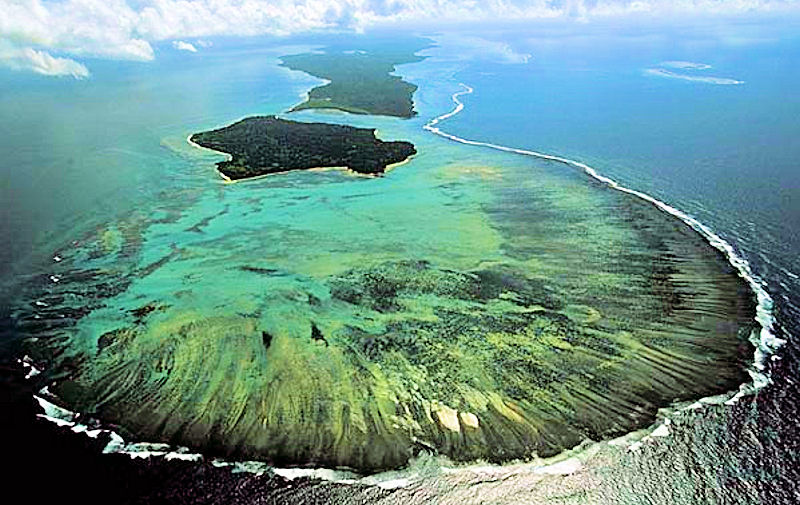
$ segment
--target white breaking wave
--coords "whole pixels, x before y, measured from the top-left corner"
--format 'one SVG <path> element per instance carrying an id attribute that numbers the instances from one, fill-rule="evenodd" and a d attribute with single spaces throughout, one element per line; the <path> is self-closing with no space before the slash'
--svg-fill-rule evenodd
<path id="1" fill-rule="evenodd" d="M 795 280 L 800 279 L 800 276 L 784 268 L 781 268 L 782 271 L 788 276 Z"/>
<path id="2" fill-rule="evenodd" d="M 723 78 L 707 76 L 701 76 L 684 74 L 675 72 L 661 68 L 650 68 L 645 70 L 645 74 L 661 77 L 670 78 L 717 85 L 740 85 L 745 83 L 743 81 L 727 78 Z M 704 67 L 690 67 L 693 69 L 701 69 Z M 689 67 L 679 67 L 682 68 L 691 68 Z"/>
<path id="3" fill-rule="evenodd" d="M 756 294 L 758 302 L 756 320 L 762 326 L 759 334 L 753 341 L 756 348 L 754 365 L 758 371 L 750 371 L 754 388 L 759 389 L 770 382 L 763 372 L 765 359 L 785 342 L 774 335 L 773 301 L 762 280 L 752 273 L 749 263 L 738 255 L 733 247 L 696 219 L 644 193 L 624 187 L 584 163 L 553 155 L 466 139 L 444 132 L 435 125 L 454 116 L 464 110 L 464 105 L 457 97 L 474 92 L 472 88 L 462 83 L 464 90 L 452 94 L 455 109 L 433 119 L 423 126 L 424 130 L 460 143 L 540 158 L 576 167 L 612 188 L 644 199 L 666 212 L 677 217 L 706 238 L 710 244 L 725 254 L 729 261 L 749 284 Z M 90 419 L 85 420 L 77 413 L 56 405 L 46 398 L 55 399 L 46 386 L 34 397 L 46 413 L 36 416 L 94 439 L 105 434 L 110 438 L 102 453 L 126 453 L 131 459 L 161 457 L 170 460 L 205 461 L 206 457 L 185 447 L 176 447 L 161 443 L 127 442 L 115 431 L 104 428 L 92 428 L 88 425 L 100 424 Z M 355 483 L 391 489 L 410 486 L 424 477 L 416 470 L 391 471 L 365 477 L 348 470 L 319 468 L 312 469 L 276 468 L 259 461 L 228 461 L 211 458 L 210 463 L 217 467 L 231 467 L 233 472 L 247 472 L 257 475 L 273 473 L 289 480 L 300 477 L 317 478 L 344 484 Z M 535 473 L 564 475 L 579 470 L 580 462 L 571 458 L 560 463 L 552 464 L 532 463 L 526 467 Z M 737 393 L 726 401 L 727 395 L 703 398 L 685 408 L 700 408 L 705 404 L 733 403 L 750 390 L 744 384 Z M 648 435 L 629 446 L 628 450 L 636 450 L 654 437 L 667 436 L 671 420 L 667 418 Z M 26 379 L 41 373 L 28 356 L 18 361 L 27 369 Z M 473 467 L 472 470 L 499 470 L 503 465 L 491 465 L 487 467 Z M 626 444 L 618 439 L 606 442 L 611 445 Z M 444 472 L 455 471 L 443 466 Z"/>
<path id="4" fill-rule="evenodd" d="M 665 61 L 660 64 L 661 67 L 665 67 L 681 69 L 690 70 L 704 70 L 712 68 L 709 64 L 685 61 Z"/>
<path id="5" fill-rule="evenodd" d="M 425 130 L 459 143 L 529 156 L 560 163 L 580 169 L 593 178 L 617 190 L 640 198 L 652 204 L 661 210 L 679 219 L 699 233 L 715 248 L 722 252 L 741 277 L 747 281 L 757 298 L 756 321 L 761 328 L 757 335 L 751 335 L 751 341 L 755 347 L 753 370 L 748 370 L 752 380 L 752 385 L 742 385 L 739 392 L 728 402 L 734 402 L 752 389 L 759 389 L 771 382 L 764 372 L 767 358 L 786 342 L 775 335 L 775 319 L 773 313 L 773 299 L 766 289 L 766 283 L 753 272 L 748 262 L 737 253 L 736 249 L 708 227 L 693 217 L 645 193 L 623 186 L 612 179 L 600 174 L 592 167 L 584 163 L 566 158 L 530 150 L 519 149 L 495 144 L 467 139 L 442 131 L 437 125 L 461 112 L 465 107 L 458 97 L 474 92 L 473 88 L 461 83 L 464 89 L 453 94 L 452 99 L 455 105 L 454 109 L 433 119 L 423 126 Z"/>

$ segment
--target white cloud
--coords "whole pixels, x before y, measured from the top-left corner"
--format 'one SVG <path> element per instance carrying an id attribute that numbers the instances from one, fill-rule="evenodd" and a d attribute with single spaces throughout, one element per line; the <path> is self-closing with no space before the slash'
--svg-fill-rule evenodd
<path id="1" fill-rule="evenodd" d="M 192 52 L 197 52 L 196 48 L 193 44 L 183 41 L 177 40 L 172 42 L 173 47 L 178 50 Z"/>
<path id="2" fill-rule="evenodd" d="M 0 62 L 15 70 L 26 70 L 49 76 L 71 76 L 78 79 L 89 77 L 89 71 L 85 66 L 70 58 L 55 57 L 47 52 L 28 47 L 19 48 L 0 43 Z"/>
<path id="3" fill-rule="evenodd" d="M 127 0 L 66 0 L 51 2 L 39 0 L 0 0 L 0 39 L 15 45 L 60 50 L 74 55 L 141 60 L 151 60 L 155 56 L 149 42 L 137 34 L 138 13 L 128 5 Z"/>
<path id="4" fill-rule="evenodd" d="M 53 51 L 73 56 L 88 56 L 119 59 L 150 60 L 155 57 L 151 42 L 223 35 L 287 34 L 324 29 L 362 30 L 378 24 L 403 22 L 432 23 L 558 18 L 580 20 L 637 15 L 659 16 L 678 13 L 699 14 L 722 14 L 772 11 L 791 8 L 800 11 L 800 3 L 795 0 L 439 0 L 0 0 L 0 41 L 19 50 L 29 48 L 41 55 Z M 11 57 L 0 57 L 0 62 L 10 66 Z M 193 47 L 202 46 L 199 41 Z"/>
<path id="5" fill-rule="evenodd" d="M 431 36 L 438 44 L 447 48 L 449 54 L 454 54 L 459 55 L 464 59 L 488 59 L 505 63 L 518 64 L 527 63 L 530 59 L 532 55 L 514 50 L 510 45 L 504 42 L 495 41 L 476 36 L 470 36 L 452 33 Z M 434 48 L 433 53 L 437 54 Z"/>

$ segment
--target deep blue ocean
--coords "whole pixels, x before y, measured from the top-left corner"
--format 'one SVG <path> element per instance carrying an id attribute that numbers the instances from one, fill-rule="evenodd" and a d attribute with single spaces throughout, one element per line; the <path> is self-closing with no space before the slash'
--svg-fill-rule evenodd
<path id="1" fill-rule="evenodd" d="M 387 198 L 365 182 L 343 184 L 343 175 L 294 173 L 224 190 L 212 167 L 221 158 L 188 145 L 187 135 L 255 114 L 282 114 L 321 80 L 279 66 L 279 57 L 333 44 L 375 46 L 376 37 L 384 42 L 390 35 L 238 39 L 213 39 L 214 45 L 195 54 L 176 51 L 164 43 L 151 63 L 87 60 L 92 76 L 85 80 L 55 79 L 0 69 L 0 233 L 6 245 L 0 252 L 2 309 L 17 302 L 10 296 L 30 273 L 48 273 L 57 254 L 92 233 L 112 252 L 126 231 L 116 223 L 133 214 L 148 216 L 141 265 L 156 262 L 178 244 L 196 248 L 161 278 L 139 282 L 119 302 L 128 307 L 168 288 L 158 283 L 172 275 L 185 284 L 206 283 L 221 298 L 203 300 L 198 309 L 213 309 L 241 294 L 241 272 L 198 281 L 193 268 L 223 271 L 228 255 L 262 255 L 280 265 L 292 263 L 305 273 L 320 276 L 341 265 L 325 258 L 296 255 L 291 244 L 310 244 L 355 263 L 362 259 L 347 247 L 361 238 L 365 230 L 337 219 L 345 206 L 355 214 L 371 212 L 370 201 L 389 209 L 372 220 L 374 249 L 388 257 L 405 247 L 436 255 L 450 254 L 454 262 L 494 249 L 493 234 L 479 212 L 464 211 L 456 228 L 444 218 L 451 195 L 427 187 L 426 169 L 440 183 L 451 176 L 444 167 L 462 155 L 478 173 L 481 164 L 506 163 L 510 156 L 446 145 L 421 127 L 453 108 L 452 94 L 470 86 L 475 92 L 461 97 L 465 109 L 439 125 L 446 132 L 468 139 L 546 153 L 585 163 L 623 185 L 648 194 L 701 221 L 733 246 L 774 298 L 779 336 L 792 344 L 800 322 L 800 144 L 800 34 L 790 24 L 771 21 L 734 27 L 699 24 L 684 28 L 576 25 L 466 28 L 459 33 L 420 32 L 433 41 L 424 61 L 400 66 L 396 73 L 419 86 L 415 99 L 418 116 L 412 119 L 357 117 L 338 113 L 304 112 L 293 116 L 301 120 L 332 121 L 377 128 L 381 137 L 411 139 L 423 154 L 376 183 L 396 190 Z M 91 330 L 106 329 L 116 309 L 88 317 Z M 463 190 L 474 211 L 487 198 L 478 185 Z M 200 240 L 188 230 L 195 222 L 219 217 Z M 229 207 L 244 212 L 249 204 L 264 222 L 248 221 L 227 213 Z M 432 228 L 434 239 L 415 240 L 414 218 Z M 169 225 L 157 222 L 172 211 L 182 217 Z M 421 209 L 434 209 L 430 218 L 418 215 L 411 202 Z M 575 167 L 560 164 L 547 170 L 578 171 Z M 305 203 L 303 191 L 313 192 L 319 198 Z M 270 189 L 254 198 L 247 188 Z M 227 226 L 240 226 L 241 240 Z M 260 233 L 264 225 L 275 237 Z"/>
<path id="2" fill-rule="evenodd" d="M 791 23 L 772 20 L 768 23 L 735 23 L 729 26 L 699 24 L 678 29 L 619 25 L 610 36 L 606 27 L 588 25 L 578 32 L 555 27 L 542 33 L 523 27 L 493 39 L 504 46 L 500 52 L 493 45 L 471 45 L 474 60 L 455 72 L 454 79 L 474 87 L 474 93 L 462 97 L 466 110 L 450 120 L 442 129 L 466 138 L 557 155 L 585 163 L 627 187 L 647 193 L 700 220 L 736 248 L 762 280 L 776 302 L 774 309 L 785 338 L 791 338 L 800 321 L 800 124 L 800 35 Z M 675 77 L 666 77 L 652 71 L 667 68 Z M 508 63 L 529 55 L 526 63 Z M 727 84 L 726 78 L 740 83 Z"/>

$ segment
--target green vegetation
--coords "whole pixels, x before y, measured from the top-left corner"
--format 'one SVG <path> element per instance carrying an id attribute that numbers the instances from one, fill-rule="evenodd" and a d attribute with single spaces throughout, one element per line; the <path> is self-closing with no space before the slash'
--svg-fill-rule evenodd
<path id="1" fill-rule="evenodd" d="M 353 269 L 327 279 L 321 298 L 300 291 L 291 295 L 293 302 L 272 299 L 267 305 L 288 304 L 289 309 L 277 318 L 246 314 L 213 316 L 149 304 L 133 312 L 130 324 L 98 335 L 90 364 L 81 357 L 77 371 L 53 390 L 72 405 L 120 424 L 145 438 L 167 440 L 246 458 L 257 457 L 280 463 L 310 463 L 373 470 L 397 468 L 421 450 L 439 451 L 458 461 L 482 459 L 497 462 L 556 454 L 588 438 L 601 439 L 624 433 L 650 421 L 657 406 L 682 395 L 694 396 L 741 379 L 736 324 L 719 346 L 709 346 L 698 356 L 692 332 L 664 332 L 649 338 L 618 328 L 594 307 L 572 304 L 545 280 L 533 277 L 511 265 L 497 264 L 469 272 L 438 268 L 424 261 L 406 260 Z M 709 380 L 710 366 L 718 376 Z"/>
<path id="2" fill-rule="evenodd" d="M 388 165 L 403 161 L 416 153 L 413 144 L 401 141 L 387 142 L 376 139 L 374 130 L 334 124 L 294 122 L 270 116 L 260 116 L 247 118 L 223 128 L 191 135 L 191 141 L 204 147 L 230 154 L 233 159 L 217 163 L 219 171 L 231 179 L 236 180 L 273 173 L 321 167 L 346 167 L 356 172 L 366 174 L 381 174 Z"/>
<path id="3" fill-rule="evenodd" d="M 400 76 L 391 75 L 397 64 L 417 62 L 424 58 L 410 53 L 382 52 L 378 54 L 362 51 L 337 51 L 322 53 L 307 53 L 282 57 L 283 65 L 293 70 L 300 70 L 331 82 L 311 90 L 306 101 L 294 107 L 292 111 L 307 109 L 336 109 L 357 114 L 383 115 L 409 118 L 415 115 L 412 97 L 418 86 L 402 80 Z"/>
<path id="4" fill-rule="evenodd" d="M 595 184 L 558 166 L 556 180 L 526 160 L 509 166 L 476 165 L 470 154 L 402 186 L 333 184 L 311 189 L 288 180 L 285 188 L 212 192 L 185 210 L 191 191 L 163 198 L 162 208 L 141 210 L 113 224 L 89 230 L 53 269 L 60 282 L 41 276 L 15 316 L 20 333 L 33 338 L 25 353 L 51 365 L 40 380 L 72 409 L 120 426 L 127 440 L 167 441 L 213 456 L 224 455 L 295 465 L 345 466 L 370 471 L 400 467 L 424 451 L 463 461 L 511 461 L 552 455 L 589 439 L 605 439 L 649 425 L 659 409 L 678 399 L 694 399 L 727 391 L 748 379 L 744 366 L 754 354 L 746 339 L 755 323 L 751 292 L 727 261 L 697 233 L 649 203 Z"/>

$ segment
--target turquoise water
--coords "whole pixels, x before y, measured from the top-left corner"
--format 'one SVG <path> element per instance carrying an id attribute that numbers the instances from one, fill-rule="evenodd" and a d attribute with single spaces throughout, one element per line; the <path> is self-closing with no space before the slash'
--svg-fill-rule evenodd
<path id="1" fill-rule="evenodd" d="M 464 137 L 563 156 L 586 163 L 628 187 L 638 189 L 680 209 L 714 229 L 749 261 L 775 298 L 785 338 L 790 338 L 798 324 L 800 301 L 800 240 L 796 231 L 800 226 L 800 144 L 795 140 L 800 128 L 800 101 L 794 91 L 800 83 L 800 45 L 796 20 L 753 20 L 725 24 L 697 21 L 683 27 L 619 24 L 610 35 L 607 26 L 597 23 L 577 32 L 554 26 L 532 36 L 528 28 L 497 38 L 518 52 L 533 55 L 528 64 L 514 65 L 481 60 L 457 72 L 456 77 L 474 87 L 476 92 L 464 98 L 467 110 L 449 122 L 447 131 Z M 718 85 L 648 75 L 647 71 L 669 61 L 688 61 L 712 66 L 705 70 L 671 70 L 691 76 L 728 78 L 743 81 L 742 85 Z"/>
<path id="2" fill-rule="evenodd" d="M 275 66 L 280 55 L 293 50 L 278 44 L 269 48 L 236 47 L 192 59 L 163 50 L 153 64 L 93 61 L 93 78 L 83 81 L 45 78 L 2 70 L 3 93 L 0 97 L 1 134 L 3 139 L 2 202 L 2 234 L 12 246 L 2 251 L 3 274 L 16 269 L 24 271 L 41 260 L 42 249 L 70 237 L 73 226 L 86 226 L 86 221 L 122 215 L 161 192 L 172 183 L 202 184 L 203 171 L 187 169 L 192 162 L 171 151 L 165 142 L 180 144 L 187 134 L 253 113 L 276 113 L 297 102 L 301 93 L 319 80 Z"/>
<path id="3" fill-rule="evenodd" d="M 14 246 L 4 251 L 4 280 L 50 293 L 36 300 L 48 306 L 68 299 L 92 309 L 73 329 L 47 322 L 40 336 L 70 335 L 59 364 L 82 370 L 76 380 L 64 382 L 58 392 L 81 409 L 120 422 L 131 432 L 235 452 L 243 439 L 271 458 L 381 468 L 402 463 L 419 437 L 457 458 L 528 456 L 533 446 L 548 454 L 590 437 L 605 437 L 641 425 L 665 402 L 729 389 L 743 380 L 741 364 L 753 355 L 741 342 L 753 315 L 733 297 L 741 283 L 708 252 L 701 238 L 646 206 L 601 186 L 573 167 L 523 156 L 457 144 L 425 132 L 422 125 L 452 108 L 459 80 L 476 87 L 463 112 L 447 122 L 445 130 L 465 136 L 581 158 L 642 190 L 647 174 L 625 175 L 636 162 L 605 154 L 598 146 L 634 145 L 647 152 L 645 141 L 613 142 L 599 125 L 611 111 L 582 102 L 598 95 L 579 93 L 598 78 L 582 67 L 583 86 L 563 68 L 482 64 L 478 69 L 444 46 L 424 62 L 401 67 L 398 72 L 421 86 L 416 98 L 417 118 L 406 120 L 304 111 L 291 118 L 377 128 L 379 138 L 411 140 L 420 154 L 382 178 L 360 178 L 341 171 L 299 172 L 225 185 L 212 167 L 222 156 L 189 146 L 186 136 L 250 115 L 282 113 L 318 80 L 278 67 L 278 56 L 308 48 L 222 41 L 198 55 L 162 55 L 150 64 L 95 62 L 90 81 L 56 81 L 9 73 L 1 75 L 9 92 L 0 99 L 4 145 L 4 234 Z M 367 290 L 375 277 L 394 279 L 399 295 L 392 311 L 336 295 L 338 285 Z M 619 65 L 605 62 L 602 83 L 634 102 L 639 78 L 647 90 L 656 77 L 642 75 L 639 63 L 616 75 Z M 422 352 L 430 367 L 405 348 L 374 349 L 374 337 L 399 333 L 434 340 Z M 463 287 L 477 277 L 505 286 L 486 300 Z M 473 428 L 475 414 L 492 432 L 453 438 L 461 425 Z M 680 188 L 686 196 L 685 173 L 676 171 L 672 184 L 658 185 L 658 197 Z M 664 280 L 684 258 L 692 258 L 677 287 Z M 688 86 L 696 83 L 664 81 L 654 87 Z M 399 405 L 417 406 L 425 411 L 399 413 Z M 556 104 L 575 106 L 571 118 Z M 374 453 L 361 449 L 378 439 Z M 711 330 L 715 338 L 693 341 Z M 639 124 L 627 133 L 647 133 Z M 720 220 L 711 223 L 731 236 Z M 314 326 L 327 340 L 314 339 Z M 721 205 L 714 215 L 729 216 Z"/>

